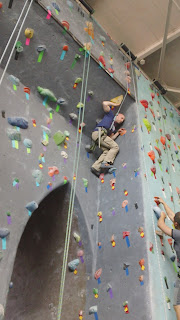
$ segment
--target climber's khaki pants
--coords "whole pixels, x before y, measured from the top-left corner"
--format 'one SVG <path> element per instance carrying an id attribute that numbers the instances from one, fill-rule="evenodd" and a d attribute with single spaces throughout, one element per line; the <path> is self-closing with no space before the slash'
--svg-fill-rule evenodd
<path id="1" fill-rule="evenodd" d="M 98 171 L 100 171 L 101 163 L 104 161 L 113 163 L 116 156 L 119 151 L 119 147 L 117 143 L 115 141 L 105 134 L 101 136 L 100 145 L 101 149 L 103 152 L 98 159 L 92 166 L 94 168 Z M 94 131 L 92 134 L 92 138 L 94 142 L 98 141 L 99 133 L 98 131 Z M 106 144 L 106 148 L 105 146 Z"/>

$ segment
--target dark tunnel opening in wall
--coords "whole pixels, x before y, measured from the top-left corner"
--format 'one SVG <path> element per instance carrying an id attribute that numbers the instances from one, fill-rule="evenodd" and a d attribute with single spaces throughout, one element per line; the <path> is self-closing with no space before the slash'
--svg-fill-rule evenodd
<path id="1" fill-rule="evenodd" d="M 67 222 L 70 191 L 70 184 L 66 184 L 55 189 L 42 200 L 38 208 L 32 215 L 25 228 L 19 243 L 15 260 L 14 267 L 11 279 L 13 286 L 9 291 L 7 301 L 5 316 L 5 320 L 52 320 L 57 319 L 57 312 L 61 274 L 63 257 L 66 227 Z M 73 319 L 76 309 L 78 317 L 78 310 L 85 309 L 86 285 L 86 277 L 87 275 L 85 263 L 80 263 L 77 275 L 67 270 L 62 314 L 63 319 Z M 76 231 L 80 234 L 79 227 L 82 223 L 83 215 L 76 197 L 72 225 L 72 232 Z M 71 234 L 68 262 L 77 258 L 78 245 Z M 86 232 L 87 239 L 87 229 L 81 232 Z M 83 240 L 83 246 L 86 246 Z M 88 241 L 86 238 L 87 245 L 88 247 Z M 83 229 L 85 224 L 83 222 Z"/>

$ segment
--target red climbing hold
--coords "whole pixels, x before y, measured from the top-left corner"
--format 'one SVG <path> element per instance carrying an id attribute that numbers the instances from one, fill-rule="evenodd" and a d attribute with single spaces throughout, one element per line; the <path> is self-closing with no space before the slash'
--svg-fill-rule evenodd
<path id="1" fill-rule="evenodd" d="M 154 159 L 155 161 L 155 154 L 153 150 L 152 150 L 148 152 L 148 155 L 153 162 L 153 165 L 155 163 Z"/>
<path id="2" fill-rule="evenodd" d="M 165 147 L 166 143 L 166 138 L 162 136 L 161 136 L 160 140 L 164 147 Z"/>
<path id="3" fill-rule="evenodd" d="M 153 166 L 152 165 L 151 170 L 154 175 L 154 176 L 156 180 L 156 168 L 157 167 Z"/>
<path id="4" fill-rule="evenodd" d="M 155 97 L 155 95 L 152 91 L 151 95 L 152 101 Z"/>
<path id="5" fill-rule="evenodd" d="M 99 60 L 105 68 L 106 64 L 106 63 L 104 58 L 101 54 L 99 57 Z"/>
<path id="6" fill-rule="evenodd" d="M 145 108 L 145 112 L 148 107 L 148 101 L 146 100 L 140 100 L 140 102 L 143 106 Z"/>
<path id="7" fill-rule="evenodd" d="M 160 158 L 162 154 L 160 149 L 159 148 L 155 146 L 154 148 L 155 148 L 158 153 L 158 154 Z"/>

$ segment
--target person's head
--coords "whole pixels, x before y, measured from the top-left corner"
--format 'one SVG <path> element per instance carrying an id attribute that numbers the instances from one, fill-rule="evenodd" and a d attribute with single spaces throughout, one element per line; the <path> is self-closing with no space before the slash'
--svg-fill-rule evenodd
<path id="1" fill-rule="evenodd" d="M 116 116 L 115 120 L 115 124 L 116 123 L 120 124 L 124 122 L 125 118 L 126 117 L 122 114 L 120 113 Z"/>
<path id="2" fill-rule="evenodd" d="M 175 215 L 174 219 L 174 223 L 175 229 L 180 229 L 180 212 L 177 212 Z"/>

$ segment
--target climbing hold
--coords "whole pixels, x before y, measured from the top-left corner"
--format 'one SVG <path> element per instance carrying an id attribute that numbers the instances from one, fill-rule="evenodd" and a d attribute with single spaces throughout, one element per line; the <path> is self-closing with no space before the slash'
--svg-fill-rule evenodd
<path id="1" fill-rule="evenodd" d="M 41 143 L 45 146 L 47 146 L 49 144 L 47 140 L 42 140 Z"/>
<path id="2" fill-rule="evenodd" d="M 106 38 L 104 36 L 100 36 L 100 39 L 103 46 L 104 46 L 105 42 L 106 42 Z"/>
<path id="3" fill-rule="evenodd" d="M 8 236 L 10 232 L 7 228 L 0 228 L 0 238 L 4 238 Z"/>
<path id="4" fill-rule="evenodd" d="M 142 274 L 139 278 L 140 284 L 141 286 L 144 285 L 144 281 L 142 280 L 144 280 L 144 276 Z"/>
<path id="5" fill-rule="evenodd" d="M 55 102 L 57 101 L 57 99 L 52 91 L 48 89 L 43 88 L 39 86 L 38 85 L 37 89 L 39 93 L 43 96 L 48 97 L 49 100 Z"/>
<path id="6" fill-rule="evenodd" d="M 78 118 L 78 116 L 74 113 L 70 113 L 69 115 L 70 119 L 75 120 L 79 119 Z"/>
<path id="7" fill-rule="evenodd" d="M 15 129 L 7 129 L 7 133 L 8 137 L 12 140 L 21 141 L 21 133 Z"/>
<path id="8" fill-rule="evenodd" d="M 94 277 L 97 281 L 98 277 L 99 279 L 102 273 L 102 268 L 99 269 L 95 272 Z"/>
<path id="9" fill-rule="evenodd" d="M 162 154 L 160 149 L 159 148 L 155 146 L 154 148 L 155 148 L 159 155 L 160 158 Z"/>
<path id="10" fill-rule="evenodd" d="M 59 13 L 60 11 L 60 9 L 58 5 L 54 2 L 52 2 L 52 5 L 56 11 L 57 10 Z"/>
<path id="11" fill-rule="evenodd" d="M 53 137 L 54 141 L 58 147 L 60 145 L 65 141 L 66 137 L 64 133 L 63 134 L 60 130 L 56 132 Z"/>
<path id="12" fill-rule="evenodd" d="M 84 178 L 82 178 L 85 189 L 86 190 L 87 189 L 88 185 L 88 180 Z M 87 192 L 88 191 L 86 191 L 86 192 Z"/>
<path id="13" fill-rule="evenodd" d="M 98 289 L 94 288 L 93 289 L 93 293 L 95 298 L 97 299 L 98 297 Z"/>
<path id="14" fill-rule="evenodd" d="M 49 136 L 47 137 L 51 137 L 51 130 L 45 126 L 41 125 L 42 130 Z"/>
<path id="15" fill-rule="evenodd" d="M 70 271 L 74 272 L 78 266 L 80 261 L 78 260 L 80 259 L 76 259 L 68 263 L 68 268 L 69 266 Z"/>
<path id="16" fill-rule="evenodd" d="M 154 165 L 155 161 L 155 154 L 153 150 L 152 150 L 148 152 L 148 156 L 149 156 L 153 163 Z"/>
<path id="17" fill-rule="evenodd" d="M 84 104 L 80 102 L 79 102 L 76 107 L 79 109 L 84 107 Z"/>
<path id="18" fill-rule="evenodd" d="M 153 166 L 151 167 L 151 171 L 154 175 L 154 176 L 156 180 L 156 168 L 157 167 Z"/>
<path id="19" fill-rule="evenodd" d="M 153 254 L 154 252 L 154 247 L 152 243 L 150 241 L 150 245 L 149 249 Z"/>
<path id="20" fill-rule="evenodd" d="M 129 312 L 128 301 L 126 301 L 123 303 L 124 311 L 127 315 Z"/>
<path id="21" fill-rule="evenodd" d="M 9 285 L 10 290 L 13 286 L 13 282 L 10 282 Z"/>
<path id="22" fill-rule="evenodd" d="M 103 52 L 102 52 L 98 59 L 100 63 L 104 66 L 104 69 L 106 67 L 106 63 L 103 55 Z"/>
<path id="23" fill-rule="evenodd" d="M 114 246 L 115 248 L 116 244 L 114 236 L 114 233 L 111 237 L 111 242 L 113 248 Z"/>
<path id="24" fill-rule="evenodd" d="M 82 78 L 76 78 L 76 79 L 73 86 L 74 90 L 76 88 L 78 84 L 82 82 Z"/>
<path id="25" fill-rule="evenodd" d="M 139 226 L 138 231 L 140 234 L 141 238 L 144 238 L 144 231 L 143 227 L 140 227 Z"/>
<path id="26" fill-rule="evenodd" d="M 46 46 L 44 45 L 39 45 L 37 48 L 37 50 L 39 53 L 45 51 L 46 51 Z"/>
<path id="27" fill-rule="evenodd" d="M 93 314 L 98 312 L 98 307 L 97 306 L 93 306 L 89 308 L 89 315 Z"/>
<path id="28" fill-rule="evenodd" d="M 164 148 L 165 148 L 166 142 L 166 138 L 162 136 L 161 135 L 160 140 L 161 142 Z"/>
<path id="29" fill-rule="evenodd" d="M 11 117 L 7 119 L 9 124 L 13 126 L 16 126 L 23 129 L 27 129 L 28 127 L 28 122 L 25 118 L 17 117 Z"/>
<path id="30" fill-rule="evenodd" d="M 102 212 L 100 210 L 97 215 L 99 218 L 99 222 L 102 222 L 103 218 L 102 220 Z"/>
<path id="31" fill-rule="evenodd" d="M 125 211 L 128 212 L 128 200 L 124 200 L 122 203 L 122 208 L 125 208 Z"/>
<path id="32" fill-rule="evenodd" d="M 30 28 L 26 28 L 25 33 L 26 38 L 31 39 L 32 38 L 34 34 L 34 30 Z"/>
<path id="33" fill-rule="evenodd" d="M 2 304 L 0 304 L 0 320 L 3 320 L 4 316 L 4 308 Z"/>
<path id="34" fill-rule="evenodd" d="M 49 176 L 52 177 L 55 175 L 58 175 L 59 173 L 59 171 L 57 167 L 55 166 L 51 167 L 48 167 L 49 172 L 48 173 Z"/>
<path id="35" fill-rule="evenodd" d="M 149 121 L 148 120 L 144 118 L 143 121 L 143 122 L 146 127 L 148 131 L 149 134 L 151 130 L 151 125 Z"/>
<path id="36" fill-rule="evenodd" d="M 35 179 L 36 183 L 39 184 L 42 182 L 43 178 L 43 176 L 42 171 L 41 171 L 37 169 L 38 170 L 33 170 L 32 175 Z"/>
<path id="37" fill-rule="evenodd" d="M 145 112 L 148 110 L 146 110 L 148 107 L 148 101 L 146 100 L 140 100 L 140 102 L 143 106 L 145 108 Z"/>
<path id="38" fill-rule="evenodd" d="M 143 270 L 145 270 L 145 265 L 144 267 L 145 263 L 145 260 L 143 259 L 142 258 L 139 262 L 139 264 L 141 268 L 141 270 L 145 271 Z"/>
<path id="39" fill-rule="evenodd" d="M 38 208 L 38 204 L 34 201 L 30 201 L 32 202 L 27 203 L 25 207 L 30 213 L 32 213 Z"/>
<path id="40" fill-rule="evenodd" d="M 159 219 L 161 215 L 161 209 L 157 206 L 155 206 L 154 205 L 153 210 L 155 214 L 157 219 Z"/>
<path id="41" fill-rule="evenodd" d="M 61 156 L 65 159 L 69 158 L 68 157 L 68 154 L 64 151 L 61 151 Z"/>
<path id="42" fill-rule="evenodd" d="M 79 233 L 78 235 L 75 231 L 73 234 L 73 236 L 77 243 L 79 243 L 81 239 Z"/>
<path id="43" fill-rule="evenodd" d="M 27 139 L 24 139 L 23 143 L 26 148 L 32 148 L 32 141 L 31 140 L 26 138 Z"/>
<path id="44" fill-rule="evenodd" d="M 60 97 L 59 99 L 58 97 L 57 104 L 61 105 L 65 105 L 66 104 L 66 100 L 64 98 Z"/>
<path id="45" fill-rule="evenodd" d="M 16 77 L 12 75 L 9 75 L 8 79 L 11 81 L 14 86 L 19 86 L 20 84 L 20 80 Z"/>
<path id="46" fill-rule="evenodd" d="M 110 180 L 110 185 L 113 191 L 115 189 L 116 179 L 114 178 Z"/>

